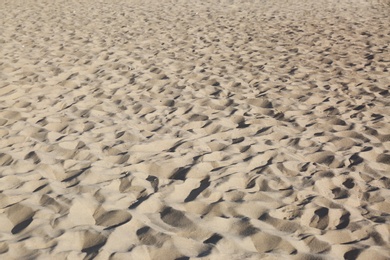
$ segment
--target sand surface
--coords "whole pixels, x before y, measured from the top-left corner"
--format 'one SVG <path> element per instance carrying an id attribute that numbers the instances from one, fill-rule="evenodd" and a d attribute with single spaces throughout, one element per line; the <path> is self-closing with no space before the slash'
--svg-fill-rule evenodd
<path id="1" fill-rule="evenodd" d="M 163 1 L 132 1 L 0 0 L 0 259 L 205 259 L 390 259 L 390 6 L 387 1 L 341 0 Z"/>

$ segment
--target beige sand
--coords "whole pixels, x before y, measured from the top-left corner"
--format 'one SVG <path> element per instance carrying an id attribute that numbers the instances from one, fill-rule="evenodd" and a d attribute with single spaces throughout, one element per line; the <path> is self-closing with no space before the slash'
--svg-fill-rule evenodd
<path id="1" fill-rule="evenodd" d="M 386 1 L 309 0 L 195 1 L 131 1 L 0 0 L 0 259 L 194 259 L 388 259 L 390 250 L 390 7 Z"/>

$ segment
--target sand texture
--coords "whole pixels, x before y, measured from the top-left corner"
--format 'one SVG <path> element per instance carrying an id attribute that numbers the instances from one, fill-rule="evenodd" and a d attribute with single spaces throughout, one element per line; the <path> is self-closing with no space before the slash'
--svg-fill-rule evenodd
<path id="1" fill-rule="evenodd" d="M 382 260 L 390 258 L 390 7 L 389 1 L 343 0 L 257 0 L 205 1 L 173 0 L 128 1 L 0 0 L 0 259 L 179 259 L 357 259 Z"/>

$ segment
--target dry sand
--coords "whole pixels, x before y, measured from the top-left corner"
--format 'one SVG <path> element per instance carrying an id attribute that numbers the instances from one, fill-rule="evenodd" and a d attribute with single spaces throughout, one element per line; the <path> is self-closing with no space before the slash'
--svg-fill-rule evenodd
<path id="1" fill-rule="evenodd" d="M 345 0 L 243 1 L 132 1 L 0 0 L 0 259 L 7 259 L 224 259 L 390 259 L 390 242 L 390 7 L 386 1 Z"/>

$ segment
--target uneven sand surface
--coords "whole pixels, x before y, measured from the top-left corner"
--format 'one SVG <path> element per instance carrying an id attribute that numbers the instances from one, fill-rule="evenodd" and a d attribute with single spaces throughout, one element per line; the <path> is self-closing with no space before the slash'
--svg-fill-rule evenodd
<path id="1" fill-rule="evenodd" d="M 131 1 L 0 0 L 0 259 L 198 259 L 390 259 L 390 6 L 384 1 L 311 0 L 195 1 Z"/>

